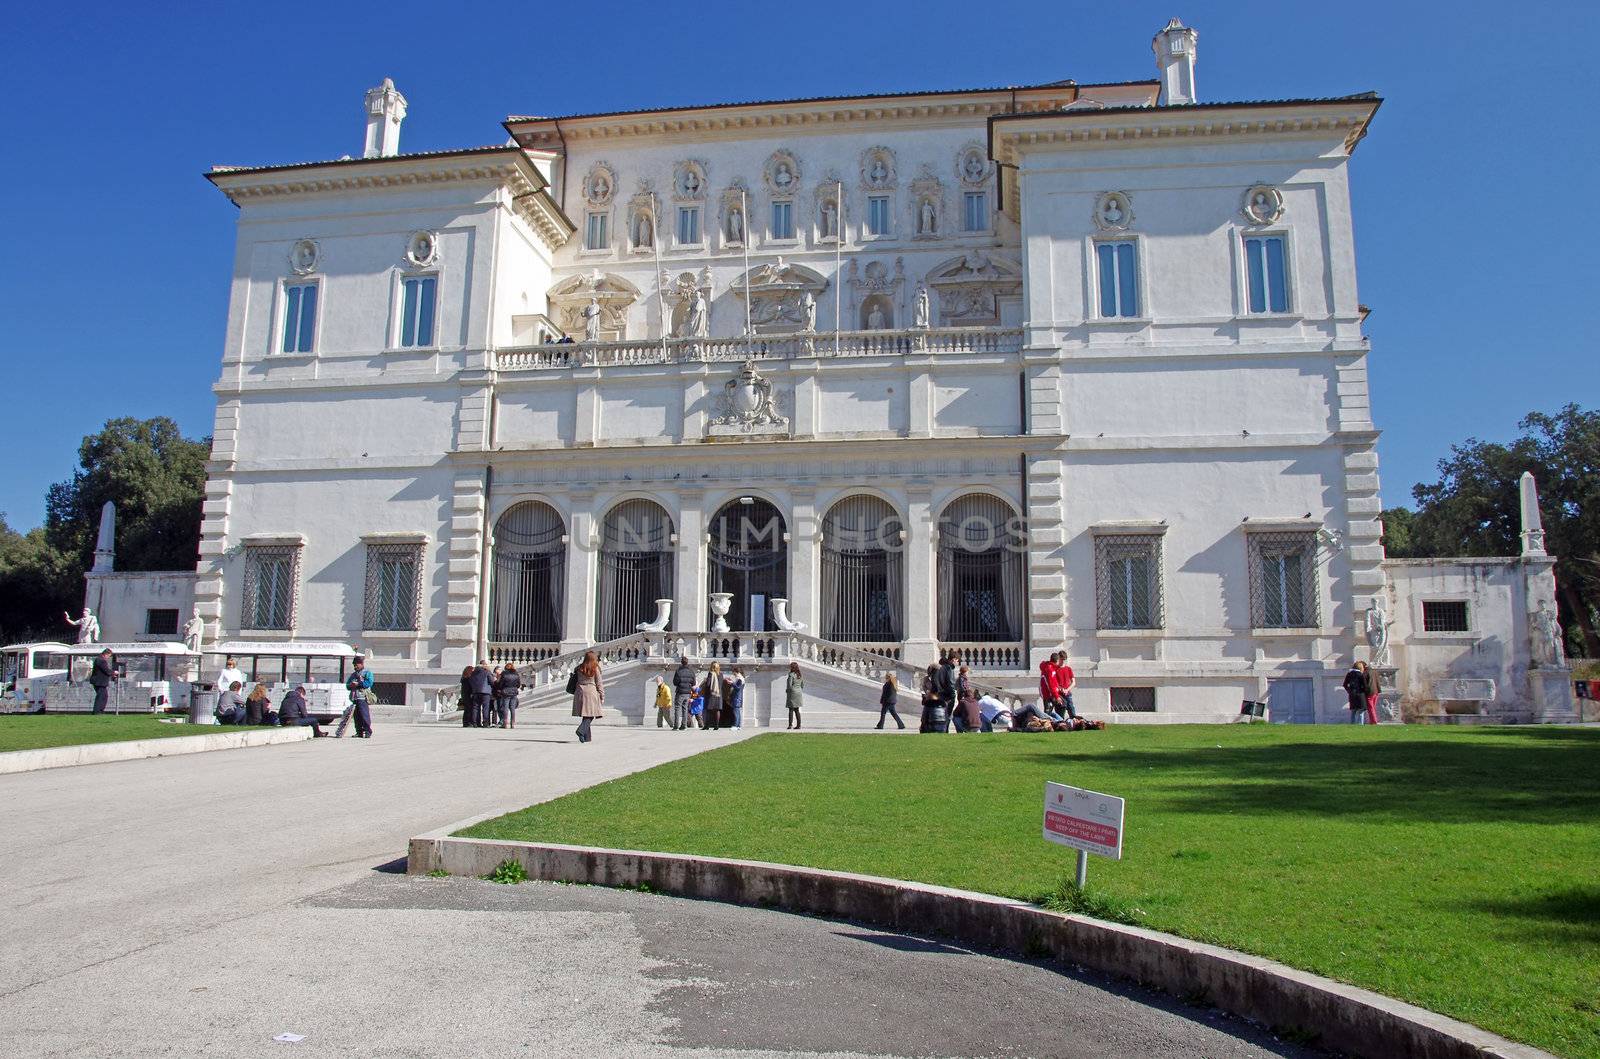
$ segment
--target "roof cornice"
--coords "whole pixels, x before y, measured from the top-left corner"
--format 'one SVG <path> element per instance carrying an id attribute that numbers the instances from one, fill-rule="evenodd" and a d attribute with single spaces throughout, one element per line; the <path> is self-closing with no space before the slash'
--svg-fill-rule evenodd
<path id="1" fill-rule="evenodd" d="M 216 168 L 204 175 L 236 205 L 292 195 L 348 192 L 458 182 L 495 182 L 509 191 L 512 209 L 553 247 L 564 244 L 576 228 L 548 195 L 548 182 L 519 147 L 493 148 L 252 168 Z"/>
<path id="2" fill-rule="evenodd" d="M 989 118 L 990 154 L 996 160 L 1013 165 L 1032 147 L 1074 145 L 1130 145 L 1171 141 L 1248 136 L 1339 136 L 1348 155 L 1364 135 L 1382 100 L 1371 94 L 1338 99 L 1202 104 L 1140 108 L 1077 109 L 1037 115 L 1001 115 Z"/>
<path id="3" fill-rule="evenodd" d="M 502 124 L 524 148 L 561 150 L 568 143 L 652 136 L 691 136 L 728 132 L 805 131 L 858 123 L 880 123 L 886 121 L 981 121 L 1004 114 L 1039 114 L 1055 111 L 1100 88 L 1113 98 L 1147 96 L 1153 101 L 1158 82 L 1133 82 L 1115 85 L 1080 85 L 1064 82 L 1054 85 L 972 91 L 727 104 L 698 107 L 559 117 L 512 117 Z"/>

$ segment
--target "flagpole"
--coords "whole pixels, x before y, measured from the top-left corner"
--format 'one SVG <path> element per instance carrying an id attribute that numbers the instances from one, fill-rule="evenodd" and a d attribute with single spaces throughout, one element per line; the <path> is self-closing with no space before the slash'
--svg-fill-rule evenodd
<path id="1" fill-rule="evenodd" d="M 745 334 L 747 341 L 753 337 L 751 320 L 750 263 L 749 252 L 751 228 L 751 219 L 748 212 L 747 195 L 744 188 L 740 186 L 742 226 L 743 231 L 741 240 L 742 244 L 744 268 L 746 329 Z"/>
<path id="2" fill-rule="evenodd" d="M 835 357 L 840 354 L 840 333 L 842 322 L 842 255 L 844 212 L 842 193 L 842 180 L 836 182 L 836 266 L 834 283 L 835 287 Z"/>
<path id="3" fill-rule="evenodd" d="M 651 200 L 652 247 L 656 271 L 658 310 L 661 320 L 662 333 L 661 338 L 664 361 L 670 361 L 668 338 L 670 332 L 669 319 L 665 308 L 664 279 L 661 269 L 660 242 L 662 234 L 660 229 L 659 202 L 656 194 L 652 191 L 650 196 Z"/>

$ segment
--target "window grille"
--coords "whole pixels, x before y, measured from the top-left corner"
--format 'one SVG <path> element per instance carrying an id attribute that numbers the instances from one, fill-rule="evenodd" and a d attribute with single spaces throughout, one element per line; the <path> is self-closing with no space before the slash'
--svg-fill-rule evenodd
<path id="1" fill-rule="evenodd" d="M 1252 626 L 1258 628 L 1311 628 L 1319 625 L 1319 594 L 1317 578 L 1317 537 L 1313 531 L 1247 533 L 1249 554 Z"/>
<path id="2" fill-rule="evenodd" d="M 370 693 L 370 703 L 388 706 L 402 706 L 407 704 L 408 690 L 409 685 L 404 681 L 380 681 L 374 681 Z"/>
<path id="3" fill-rule="evenodd" d="M 764 498 L 751 497 L 749 504 L 740 499 L 729 501 L 712 518 L 708 527 L 708 583 L 710 592 L 726 592 L 732 596 L 727 622 L 737 631 L 774 631 L 777 627 L 770 599 L 788 597 L 788 549 L 786 524 L 777 508 Z"/>
<path id="4" fill-rule="evenodd" d="M 387 631 L 412 631 L 419 628 L 420 600 L 420 574 L 423 546 L 419 543 L 385 545 L 368 544 L 363 629 Z"/>
<path id="5" fill-rule="evenodd" d="M 938 522 L 939 540 L 937 563 L 937 601 L 939 639 L 946 641 L 967 642 L 1012 642 L 1022 640 L 1024 597 L 1024 548 L 1010 504 L 987 494 L 969 494 L 949 503 Z"/>
<path id="6" fill-rule="evenodd" d="M 1110 708 L 1112 713 L 1133 712 L 1156 712 L 1155 687 L 1111 687 L 1110 692 Z"/>
<path id="7" fill-rule="evenodd" d="M 177 609 L 158 608 L 146 610 L 146 635 L 157 635 L 172 636 L 178 634 L 178 621 L 179 613 Z"/>
<path id="8" fill-rule="evenodd" d="M 887 502 L 874 496 L 860 495 L 844 498 L 830 509 L 822 522 L 821 591 L 822 634 L 829 639 L 842 642 L 890 642 L 902 640 L 903 584 L 903 522 Z"/>
<path id="9" fill-rule="evenodd" d="M 1468 605 L 1465 600 L 1451 600 L 1449 601 L 1424 601 L 1422 604 L 1423 632 L 1470 632 L 1469 624 Z"/>
<path id="10" fill-rule="evenodd" d="M 673 524 L 667 512 L 652 500 L 636 499 L 620 503 L 609 511 L 602 522 L 597 595 L 597 640 L 602 642 L 633 634 L 639 624 L 656 618 L 656 599 L 673 597 Z"/>
<path id="11" fill-rule="evenodd" d="M 245 547 L 245 574 L 243 586 L 242 627 L 264 630 L 291 630 L 295 624 L 301 549 L 299 545 L 257 545 Z"/>
<path id="12" fill-rule="evenodd" d="M 1155 629 L 1164 626 L 1164 602 L 1161 534 L 1104 534 L 1095 537 L 1098 628 L 1104 629 Z"/>
<path id="13" fill-rule="evenodd" d="M 543 502 L 529 501 L 517 504 L 499 518 L 494 531 L 490 639 L 499 642 L 522 643 L 556 643 L 562 639 L 565 578 L 566 530 L 560 514 Z"/>

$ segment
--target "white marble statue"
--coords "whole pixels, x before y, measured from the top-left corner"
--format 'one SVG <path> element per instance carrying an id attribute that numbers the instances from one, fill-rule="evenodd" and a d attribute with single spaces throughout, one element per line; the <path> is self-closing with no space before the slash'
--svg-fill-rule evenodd
<path id="1" fill-rule="evenodd" d="M 1114 196 L 1108 196 L 1103 204 L 1101 216 L 1107 226 L 1114 227 L 1119 226 L 1123 221 L 1125 215 L 1118 198 Z"/>
<path id="2" fill-rule="evenodd" d="M 591 298 L 590 302 L 581 310 L 584 326 L 584 341 L 589 342 L 595 342 L 600 340 L 600 334 L 601 309 L 596 298 Z"/>
<path id="3" fill-rule="evenodd" d="M 1371 664 L 1378 666 L 1388 665 L 1388 630 L 1390 623 L 1380 600 L 1374 597 L 1365 617 L 1365 634 L 1371 653 Z"/>
<path id="4" fill-rule="evenodd" d="M 802 321 L 802 330 L 808 332 L 814 332 L 816 328 L 816 320 L 817 306 L 815 297 L 810 290 L 802 291 L 800 302 Z"/>
<path id="5" fill-rule="evenodd" d="M 794 182 L 793 171 L 787 162 L 780 162 L 774 171 L 772 179 L 774 184 L 781 190 L 787 190 Z"/>
<path id="6" fill-rule="evenodd" d="M 694 338 L 703 338 L 708 336 L 708 307 L 706 299 L 702 290 L 696 287 L 690 302 L 684 325 L 684 336 Z"/>
<path id="7" fill-rule="evenodd" d="M 823 238 L 834 238 L 838 235 L 837 208 L 834 202 L 830 199 L 823 202 L 821 214 L 821 234 Z"/>
<path id="8" fill-rule="evenodd" d="M 653 220 L 650 214 L 644 210 L 637 214 L 635 222 L 634 245 L 638 247 L 648 248 L 653 246 L 654 238 Z"/>
<path id="9" fill-rule="evenodd" d="M 684 195 L 693 198 L 698 192 L 701 185 L 700 179 L 696 171 L 692 168 L 687 168 L 682 176 L 681 189 Z"/>
<path id="10" fill-rule="evenodd" d="M 737 206 L 729 210 L 727 226 L 727 235 L 729 243 L 743 243 L 745 238 L 744 219 L 743 210 Z"/>
<path id="11" fill-rule="evenodd" d="M 936 234 L 936 211 L 932 200 L 924 200 L 921 204 L 919 215 L 919 232 L 923 234 Z"/>
<path id="12" fill-rule="evenodd" d="M 204 641 L 206 630 L 206 625 L 197 608 L 183 628 L 183 639 L 188 650 L 193 653 L 199 653 Z"/>
<path id="13" fill-rule="evenodd" d="M 928 328 L 930 324 L 930 295 L 926 285 L 919 284 L 916 291 L 914 306 L 914 326 L 918 328 Z"/>
<path id="14" fill-rule="evenodd" d="M 85 606 L 79 619 L 74 619 L 68 614 L 63 614 L 67 623 L 76 627 L 77 631 L 76 642 L 81 645 L 100 642 L 101 631 L 100 624 L 95 614 L 89 607 Z"/>
<path id="15" fill-rule="evenodd" d="M 882 330 L 887 328 L 887 321 L 881 307 L 875 304 L 872 308 L 868 316 L 867 323 L 867 330 Z"/>
<path id="16" fill-rule="evenodd" d="M 1533 642 L 1535 657 L 1539 662 L 1554 666 L 1565 665 L 1564 633 L 1559 623 L 1556 611 L 1548 600 L 1541 600 L 1537 610 L 1533 616 Z"/>

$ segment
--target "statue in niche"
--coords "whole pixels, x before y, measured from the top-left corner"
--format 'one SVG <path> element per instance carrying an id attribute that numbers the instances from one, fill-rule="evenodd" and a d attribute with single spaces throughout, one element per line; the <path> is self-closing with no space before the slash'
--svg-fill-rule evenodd
<path id="1" fill-rule="evenodd" d="M 966 156 L 964 166 L 964 173 L 969 182 L 979 182 L 984 175 L 986 166 L 982 157 L 976 152 L 971 152 Z"/>
<path id="2" fill-rule="evenodd" d="M 580 312 L 584 327 L 584 341 L 589 342 L 597 342 L 600 338 L 600 324 L 602 311 L 596 298 L 591 298 L 590 302 Z"/>
<path id="3" fill-rule="evenodd" d="M 793 171 L 787 161 L 780 161 L 774 171 L 772 178 L 773 184 L 781 190 L 787 190 L 794 182 L 794 176 Z"/>
<path id="4" fill-rule="evenodd" d="M 291 266 L 295 272 L 303 274 L 313 271 L 317 261 L 318 249 L 315 243 L 308 239 L 303 239 L 294 244 L 291 254 Z"/>
<path id="5" fill-rule="evenodd" d="M 182 636 L 187 649 L 192 653 L 199 654 L 206 632 L 206 624 L 197 607 L 191 617 L 183 626 Z"/>
<path id="6" fill-rule="evenodd" d="M 880 305 L 874 304 L 868 316 L 867 325 L 867 330 L 883 330 L 887 328 L 887 321 Z"/>
<path id="7" fill-rule="evenodd" d="M 1383 666 L 1388 664 L 1389 621 L 1380 599 L 1374 597 L 1365 617 L 1365 634 L 1372 656 L 1371 660 L 1374 665 Z"/>
<path id="8" fill-rule="evenodd" d="M 930 324 L 930 296 L 926 284 L 918 284 L 914 304 L 914 327 L 919 328 L 928 328 Z"/>
<path id="9" fill-rule="evenodd" d="M 817 306 L 815 297 L 809 289 L 802 292 L 800 301 L 802 329 L 806 332 L 814 332 L 816 328 L 816 318 Z"/>
<path id="10" fill-rule="evenodd" d="M 836 203 L 832 199 L 828 199 L 823 202 L 821 212 L 821 237 L 825 239 L 837 238 L 838 234 L 838 212 Z"/>
<path id="11" fill-rule="evenodd" d="M 919 233 L 926 235 L 936 234 L 936 210 L 932 200 L 924 199 L 919 207 L 919 224 L 918 229 Z"/>
<path id="12" fill-rule="evenodd" d="M 729 242 L 743 244 L 745 237 L 744 215 L 742 208 L 738 206 L 734 206 L 729 210 L 727 222 L 727 238 Z"/>
<path id="13" fill-rule="evenodd" d="M 684 337 L 699 338 L 705 338 L 708 334 L 708 307 L 703 290 L 696 288 L 691 299 L 684 325 Z"/>
<path id="14" fill-rule="evenodd" d="M 685 197 L 692 198 L 696 197 L 701 187 L 701 182 L 697 172 L 693 167 L 689 167 L 684 170 L 680 185 L 681 192 Z"/>
<path id="15" fill-rule="evenodd" d="M 1564 633 L 1559 623 L 1556 612 L 1548 600 L 1541 600 L 1537 610 L 1533 616 L 1535 657 L 1537 661 L 1553 666 L 1565 665 Z"/>
<path id="16" fill-rule="evenodd" d="M 1113 229 L 1125 227 L 1129 221 L 1129 213 L 1126 203 L 1119 194 L 1107 194 L 1101 203 L 1099 217 L 1102 227 Z"/>
<path id="17" fill-rule="evenodd" d="M 603 172 L 596 172 L 592 179 L 590 190 L 590 198 L 597 203 L 607 201 L 611 190 L 609 181 Z"/>
<path id="18" fill-rule="evenodd" d="M 636 247 L 647 248 L 652 247 L 654 241 L 653 218 L 648 211 L 641 210 L 636 216 L 635 222 L 634 243 Z"/>
<path id="19" fill-rule="evenodd" d="M 888 178 L 888 172 L 881 157 L 874 158 L 874 163 L 869 175 L 869 181 L 875 187 L 882 187 Z"/>

